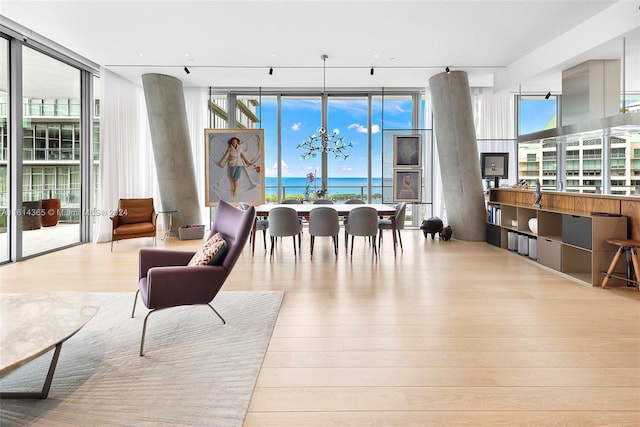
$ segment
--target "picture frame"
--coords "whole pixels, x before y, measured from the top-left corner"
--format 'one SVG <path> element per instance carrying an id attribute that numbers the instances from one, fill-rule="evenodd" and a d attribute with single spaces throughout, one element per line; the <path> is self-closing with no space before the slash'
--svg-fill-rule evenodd
<path id="1" fill-rule="evenodd" d="M 422 138 L 421 134 L 403 135 L 398 134 L 393 136 L 393 168 L 422 168 Z"/>
<path id="2" fill-rule="evenodd" d="M 505 152 L 484 152 L 480 154 L 481 166 L 481 174 L 484 179 L 502 178 L 504 179 L 508 178 L 509 172 L 509 153 Z"/>
<path id="3" fill-rule="evenodd" d="M 220 200 L 234 204 L 245 202 L 251 205 L 257 205 L 264 204 L 265 197 L 264 193 L 264 129 L 205 129 L 205 206 L 216 206 Z"/>
<path id="4" fill-rule="evenodd" d="M 412 169 L 394 169 L 393 180 L 393 196 L 394 202 L 422 202 L 422 169 L 410 168 Z"/>

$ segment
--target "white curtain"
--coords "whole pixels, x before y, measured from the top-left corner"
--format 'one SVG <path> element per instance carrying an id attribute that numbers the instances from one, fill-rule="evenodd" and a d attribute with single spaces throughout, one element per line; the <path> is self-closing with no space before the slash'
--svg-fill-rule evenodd
<path id="1" fill-rule="evenodd" d="M 156 208 L 161 206 L 157 190 L 157 183 L 143 90 L 141 86 L 134 84 L 102 67 L 101 72 L 101 84 L 100 155 L 100 180 L 98 200 L 96 208 L 98 213 L 95 224 L 94 243 L 111 241 L 111 222 L 109 217 L 117 208 L 119 198 L 154 197 Z"/>
<path id="2" fill-rule="evenodd" d="M 198 194 L 198 198 L 201 208 L 201 217 L 203 222 L 206 226 L 210 226 L 210 209 L 205 206 L 205 151 L 204 130 L 207 126 L 208 118 L 207 102 L 208 100 L 206 88 L 184 88 L 185 105 L 188 124 L 197 184 Z"/>

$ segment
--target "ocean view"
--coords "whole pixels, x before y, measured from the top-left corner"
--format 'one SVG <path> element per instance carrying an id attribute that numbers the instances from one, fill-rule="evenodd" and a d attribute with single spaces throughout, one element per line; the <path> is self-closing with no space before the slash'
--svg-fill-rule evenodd
<path id="1" fill-rule="evenodd" d="M 328 178 L 328 192 L 329 196 L 337 194 L 351 194 L 360 195 L 363 191 L 366 195 L 367 187 L 367 178 L 364 177 L 360 178 Z M 303 194 L 307 183 L 306 177 L 283 177 L 282 184 L 285 195 Z M 265 177 L 265 195 L 277 195 L 277 177 Z M 382 178 L 372 178 L 373 193 L 382 193 Z M 319 179 L 310 184 L 309 189 L 311 193 L 317 190 L 321 189 L 321 180 Z"/>

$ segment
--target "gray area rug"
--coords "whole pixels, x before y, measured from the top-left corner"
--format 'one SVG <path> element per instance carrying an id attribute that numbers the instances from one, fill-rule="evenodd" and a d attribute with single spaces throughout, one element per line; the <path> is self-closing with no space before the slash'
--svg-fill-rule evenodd
<path id="1" fill-rule="evenodd" d="M 134 293 L 100 293 L 101 308 L 94 318 L 63 345 L 49 395 L 46 400 L 0 400 L 0 425 L 79 426 L 100 425 L 157 425 L 242 426 L 282 301 L 282 292 L 260 292 L 220 292 L 212 304 L 227 322 L 225 326 L 208 306 L 179 307 L 160 311 L 151 315 L 148 321 L 144 358 L 138 355 L 143 320 L 148 310 L 139 301 L 134 320 L 130 317 Z M 1 378 L 0 386 L 1 391 L 40 391 L 51 359 L 51 352 Z"/>

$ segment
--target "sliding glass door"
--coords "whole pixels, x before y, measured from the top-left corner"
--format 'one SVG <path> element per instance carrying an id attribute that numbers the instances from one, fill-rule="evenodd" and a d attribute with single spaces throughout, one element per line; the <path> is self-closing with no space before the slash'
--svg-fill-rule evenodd
<path id="1" fill-rule="evenodd" d="M 0 263 L 5 262 L 9 260 L 9 243 L 10 243 L 8 231 L 9 217 L 9 196 L 8 189 L 10 188 L 8 170 L 9 148 L 8 125 L 8 86 L 9 44 L 7 39 L 0 38 Z"/>
<path id="2" fill-rule="evenodd" d="M 22 107 L 23 117 L 22 207 L 21 212 L 23 222 L 22 241 L 22 256 L 26 257 L 80 242 L 80 229 L 81 215 L 80 206 L 81 194 L 80 157 L 81 153 L 80 122 L 81 107 L 80 102 L 80 70 L 24 45 L 22 53 L 23 63 Z"/>

